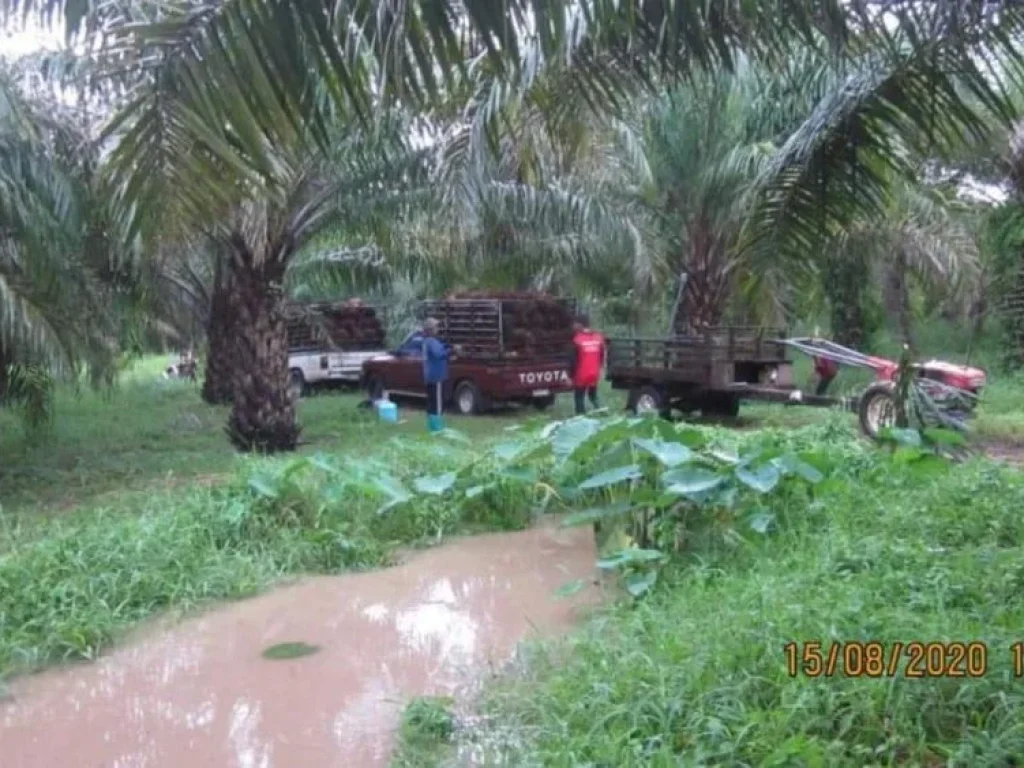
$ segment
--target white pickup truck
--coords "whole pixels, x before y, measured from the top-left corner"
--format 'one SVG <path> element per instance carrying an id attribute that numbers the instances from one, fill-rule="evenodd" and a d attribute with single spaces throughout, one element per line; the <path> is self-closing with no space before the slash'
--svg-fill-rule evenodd
<path id="1" fill-rule="evenodd" d="M 360 383 L 364 362 L 385 353 L 384 349 L 369 351 L 353 351 L 349 352 L 333 350 L 289 350 L 289 367 L 294 395 L 301 395 L 311 387 L 332 382 L 346 383 L 356 385 Z"/>
<path id="2" fill-rule="evenodd" d="M 301 313 L 293 314 L 288 321 L 289 355 L 288 363 L 293 394 L 299 396 L 316 386 L 334 383 L 356 385 L 360 383 L 364 361 L 385 353 L 382 328 L 373 309 L 360 305 L 310 305 Z M 352 312 L 358 313 L 363 324 L 363 332 L 357 331 L 353 337 Z M 349 332 L 344 338 L 332 324 L 340 320 L 342 325 L 349 325 Z M 369 334 L 365 333 L 369 321 Z M 341 318 L 348 315 L 348 322 Z"/>

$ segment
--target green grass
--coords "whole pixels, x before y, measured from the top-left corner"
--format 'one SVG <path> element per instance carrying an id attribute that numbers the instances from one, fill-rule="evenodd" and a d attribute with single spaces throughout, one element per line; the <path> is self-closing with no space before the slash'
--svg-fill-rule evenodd
<path id="1" fill-rule="evenodd" d="M 403 712 L 398 734 L 397 744 L 390 763 L 395 768 L 420 768 L 424 766 L 437 765 L 451 757 L 455 728 L 455 720 L 452 710 L 453 700 L 446 697 L 417 697 L 408 703 Z"/>
<path id="2" fill-rule="evenodd" d="M 0 622 L 0 675 L 32 669 L 52 661 L 94 657 L 130 626 L 166 610 L 188 611 L 215 601 L 252 595 L 291 575 L 385 566 L 396 547 L 437 541 L 440 537 L 459 532 L 525 527 L 529 521 L 529 500 L 510 494 L 508 505 L 492 504 L 485 516 L 447 507 L 441 499 L 402 505 L 381 516 L 378 512 L 387 497 L 369 481 L 359 481 L 355 470 L 372 463 L 322 454 L 311 464 L 299 458 L 250 461 L 227 485 L 152 494 L 136 508 L 102 507 L 52 518 L 24 532 L 8 525 L 0 534 Z M 392 467 L 394 480 L 409 485 L 421 474 L 435 475 L 470 458 L 464 446 L 435 444 L 432 448 L 387 445 L 375 451 L 375 459 Z"/>
<path id="3" fill-rule="evenodd" d="M 239 456 L 228 443 L 223 431 L 229 409 L 204 404 L 194 384 L 159 378 L 164 358 L 150 358 L 125 375 L 117 389 L 106 393 L 59 391 L 53 433 L 48 440 L 27 440 L 15 414 L 0 409 L 0 503 L 6 511 L 58 511 L 84 506 L 138 507 L 153 490 L 173 490 L 196 485 L 215 485 L 227 479 L 238 468 Z M 426 432 L 423 410 L 414 405 L 400 407 L 401 424 L 380 424 L 369 411 L 358 408 L 362 394 L 342 391 L 321 393 L 301 400 L 297 410 L 302 429 L 300 455 L 320 450 L 362 452 L 393 437 L 420 437 Z M 447 415 L 448 426 L 472 437 L 487 437 L 502 433 L 506 426 L 539 415 L 531 409 L 518 409 L 494 416 L 469 418 Z M 571 411 L 571 397 L 562 396 L 550 415 L 566 415 Z"/>
<path id="4" fill-rule="evenodd" d="M 1019 473 L 981 462 L 921 474 L 908 465 L 833 433 L 829 448 L 844 468 L 810 499 L 772 495 L 761 502 L 779 525 L 766 537 L 725 522 L 678 557 L 646 600 L 609 608 L 568 641 L 534 646 L 521 673 L 491 689 L 484 709 L 492 724 L 474 737 L 490 744 L 507 743 L 506 764 L 629 766 L 710 765 L 820 766 L 849 765 L 1007 765 L 1024 754 L 1024 686 L 1011 673 L 1011 645 L 1024 638 L 1024 483 Z M 784 645 L 818 640 L 827 651 L 831 642 L 985 642 L 988 648 L 988 671 L 983 678 L 889 679 L 846 678 L 841 671 L 826 679 L 788 674 Z"/>
<path id="5" fill-rule="evenodd" d="M 1009 677 L 1010 643 L 1024 638 L 1024 480 L 983 461 L 926 473 L 855 438 L 850 414 L 776 406 L 749 406 L 732 430 L 702 429 L 721 444 L 750 445 L 773 441 L 828 455 L 838 474 L 809 495 L 789 492 L 744 500 L 739 514 L 711 515 L 699 531 L 688 518 L 681 546 L 644 599 L 610 606 L 567 642 L 533 647 L 521 672 L 491 689 L 482 706 L 486 725 L 455 738 L 512 744 L 508 764 L 590 765 L 1005 765 L 1007 756 L 1024 754 L 1024 686 Z M 428 437 L 421 410 L 402 406 L 403 425 L 383 425 L 358 407 L 357 394 L 308 397 L 299 405 L 306 443 L 297 456 L 257 459 L 232 452 L 222 431 L 227 411 L 203 405 L 193 385 L 158 379 L 159 362 L 152 361 L 130 373 L 111 395 L 60 393 L 54 433 L 45 441 L 27 441 L 12 414 L 0 412 L 0 677 L 58 661 L 95 657 L 133 625 L 166 612 L 178 613 L 254 594 L 296 575 L 381 567 L 398 547 L 424 545 L 450 534 L 524 527 L 553 490 L 569 501 L 572 483 L 626 462 L 618 448 L 553 473 L 550 461 L 540 460 L 536 480 L 504 482 L 508 470 L 484 449 L 516 440 L 522 421 L 569 415 L 572 398 L 562 396 L 552 415 L 520 411 L 492 417 L 448 420 L 467 440 Z M 810 640 L 987 641 L 989 673 L 981 680 L 811 679 L 787 675 L 782 645 Z M 451 757 L 450 731 L 440 737 L 433 726 L 443 721 L 435 702 L 414 702 L 405 713 L 397 758 L 400 765 L 435 765 Z M 1024 431 L 1024 381 L 995 378 L 982 406 L 977 429 L 983 439 L 1013 440 Z M 415 498 L 379 514 L 397 482 L 411 489 L 422 476 L 434 477 Z M 432 495 L 430 488 L 447 488 L 444 474 L 461 468 L 457 495 Z M 622 408 L 621 393 L 604 393 L 612 412 Z M 751 529 L 751 520 L 772 521 L 766 534 Z"/>
<path id="6" fill-rule="evenodd" d="M 427 436 L 422 412 L 403 408 L 404 425 L 383 425 L 359 408 L 357 395 L 327 395 L 305 399 L 299 406 L 307 445 L 295 455 L 262 460 L 234 453 L 222 431 L 226 410 L 203 405 L 193 385 L 160 379 L 152 363 L 130 374 L 112 395 L 60 393 L 54 434 L 44 441 L 26 441 L 12 414 L 4 414 L 0 459 L 2 474 L 0 517 L 0 676 L 67 659 L 93 658 L 131 626 L 166 610 L 188 611 L 212 602 L 255 594 L 292 575 L 376 567 L 386 564 L 395 548 L 429 542 L 453 533 L 520 528 L 529 523 L 529 500 L 512 494 L 471 510 L 450 510 L 440 499 L 404 505 L 385 516 L 377 514 L 385 495 L 369 481 L 353 482 L 342 470 L 389 468 L 394 479 L 409 485 L 417 476 L 442 473 L 473 458 L 473 439 L 503 434 L 514 418 L 451 419 L 449 424 L 470 435 L 469 444 Z M 302 457 L 316 457 L 317 466 L 303 464 Z"/>

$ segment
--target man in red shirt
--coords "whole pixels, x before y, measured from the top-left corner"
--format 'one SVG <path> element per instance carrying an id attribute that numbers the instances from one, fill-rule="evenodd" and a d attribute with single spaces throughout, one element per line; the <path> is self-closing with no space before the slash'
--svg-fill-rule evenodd
<path id="1" fill-rule="evenodd" d="M 585 414 L 585 397 L 589 397 L 594 408 L 600 408 L 597 393 L 597 388 L 605 358 L 605 340 L 602 334 L 591 329 L 587 315 L 579 315 L 574 324 L 573 349 L 571 367 L 571 373 L 573 380 L 576 415 Z"/>

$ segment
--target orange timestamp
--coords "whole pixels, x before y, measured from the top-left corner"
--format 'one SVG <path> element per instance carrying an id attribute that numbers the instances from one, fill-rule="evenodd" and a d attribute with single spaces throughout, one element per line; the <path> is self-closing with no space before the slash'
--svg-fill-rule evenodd
<path id="1" fill-rule="evenodd" d="M 982 642 L 924 642 L 918 641 L 885 643 L 878 641 L 831 642 L 826 645 L 818 641 L 787 643 L 784 648 L 787 671 L 790 677 L 801 675 L 814 678 L 840 676 L 851 678 L 865 677 L 870 678 L 982 678 L 988 673 L 988 646 Z M 1024 648 L 1019 653 L 1024 669 Z"/>

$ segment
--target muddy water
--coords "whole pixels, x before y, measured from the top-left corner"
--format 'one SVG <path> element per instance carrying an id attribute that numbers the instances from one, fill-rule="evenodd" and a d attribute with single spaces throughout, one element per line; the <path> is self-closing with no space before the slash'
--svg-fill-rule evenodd
<path id="1" fill-rule="evenodd" d="M 244 602 L 235 603 L 119 649 L 92 664 L 53 671 L 15 681 L 12 700 L 0 704 L 0 766 L 69 766 L 125 768 L 227 766 L 242 768 L 308 768 L 386 765 L 403 702 L 415 695 L 466 694 L 475 679 L 508 659 L 517 641 L 537 632 L 552 633 L 574 621 L 582 605 L 596 600 L 596 588 L 588 588 L 571 599 L 559 599 L 552 593 L 568 581 L 593 578 L 595 553 L 590 528 L 560 530 L 550 527 L 517 533 L 474 537 L 411 556 L 404 565 L 370 573 L 311 579 Z M 296 641 L 321 646 L 319 653 L 289 660 L 267 660 L 260 655 L 270 645 Z"/>

